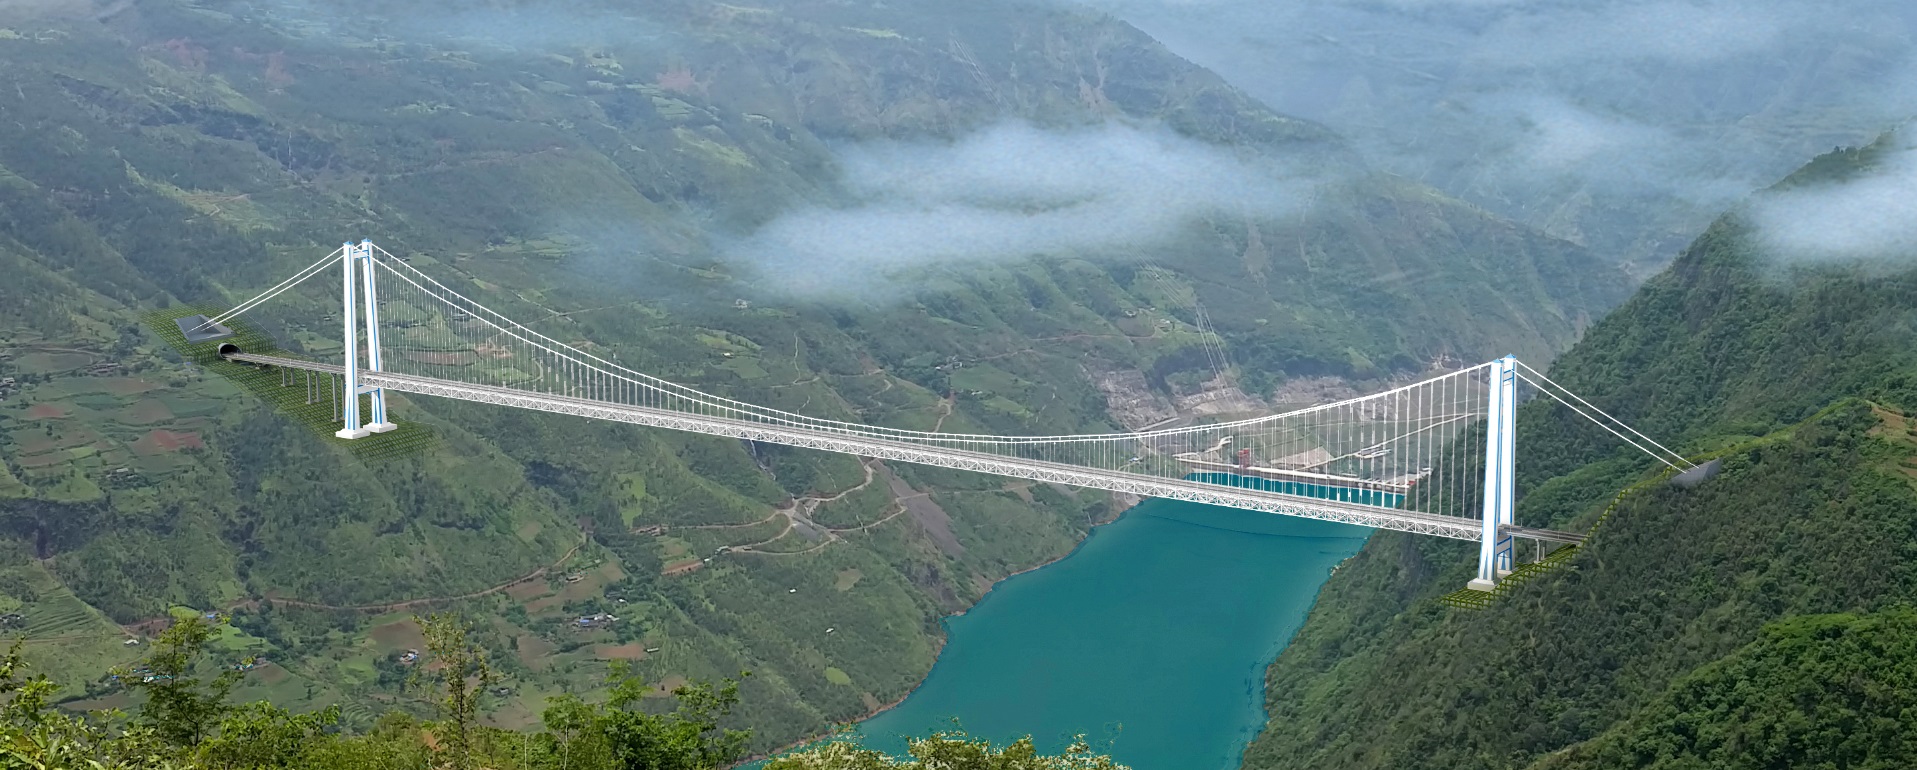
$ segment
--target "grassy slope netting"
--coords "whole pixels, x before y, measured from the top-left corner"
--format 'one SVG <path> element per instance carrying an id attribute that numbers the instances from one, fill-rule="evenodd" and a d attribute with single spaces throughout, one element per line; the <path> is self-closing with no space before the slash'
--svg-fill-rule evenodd
<path id="1" fill-rule="evenodd" d="M 1563 567 L 1579 550 L 1579 545 L 1567 545 L 1554 550 L 1539 561 L 1518 566 L 1489 592 L 1463 588 L 1440 598 L 1441 602 L 1452 607 L 1481 610 L 1531 579 Z M 1675 470 L 1667 469 L 1657 475 L 1621 490 L 1610 502 L 1590 528 L 1585 537 L 1587 543 L 1621 504 L 1635 494 L 1662 482 L 1666 482 L 1675 474 Z"/>
<path id="2" fill-rule="evenodd" d="M 436 445 L 436 437 L 429 427 L 415 422 L 397 422 L 399 429 L 354 440 L 341 439 L 334 435 L 340 424 L 331 392 L 323 384 L 316 399 L 309 399 L 305 372 L 292 373 L 291 386 L 282 385 L 282 372 L 272 368 L 227 361 L 216 355 L 220 344 L 231 342 L 249 353 L 296 358 L 301 357 L 279 349 L 269 337 L 238 317 L 224 323 L 235 332 L 234 337 L 196 344 L 188 343 L 175 322 L 178 318 L 199 314 L 214 318 L 221 310 L 209 307 L 181 305 L 147 314 L 146 323 L 187 360 L 224 377 L 312 430 L 322 440 L 345 448 L 361 461 L 387 459 L 426 451 Z M 370 414 L 370 396 L 360 396 L 362 414 Z M 330 375 L 316 375 L 324 380 Z"/>

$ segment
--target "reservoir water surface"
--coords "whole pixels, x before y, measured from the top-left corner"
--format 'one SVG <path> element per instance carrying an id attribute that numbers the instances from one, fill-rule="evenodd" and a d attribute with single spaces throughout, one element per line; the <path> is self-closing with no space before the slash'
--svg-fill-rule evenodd
<path id="1" fill-rule="evenodd" d="M 1172 501 L 1148 500 L 1096 531 L 1072 555 L 1054 564 L 1004 581 L 967 614 L 947 620 L 949 641 L 923 685 L 898 706 L 858 726 L 866 745 L 903 756 L 906 737 L 952 728 L 954 718 L 967 733 L 1002 743 L 1030 734 L 1043 752 L 1059 751 L 1081 732 L 1101 751 L 1138 770 L 1233 770 L 1265 719 L 1263 671 L 1295 633 L 1333 567 L 1361 547 L 1370 529 Z"/>

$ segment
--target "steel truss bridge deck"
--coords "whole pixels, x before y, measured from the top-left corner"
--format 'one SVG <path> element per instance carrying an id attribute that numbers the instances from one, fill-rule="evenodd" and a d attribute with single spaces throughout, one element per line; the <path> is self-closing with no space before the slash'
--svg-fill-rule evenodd
<path id="1" fill-rule="evenodd" d="M 422 377 L 361 369 L 356 373 L 362 386 L 632 424 L 934 466 L 1135 495 L 1184 501 L 1471 541 L 1481 540 L 1484 532 L 1481 521 L 1189 481 L 1083 468 L 1070 465 L 886 440 L 826 430 L 774 425 Z M 235 353 L 225 356 L 231 361 L 342 375 L 344 366 L 275 356 Z M 1572 539 L 1578 536 L 1551 532 L 1549 539 Z M 1532 530 L 1523 536 L 1538 537 L 1542 530 Z"/>

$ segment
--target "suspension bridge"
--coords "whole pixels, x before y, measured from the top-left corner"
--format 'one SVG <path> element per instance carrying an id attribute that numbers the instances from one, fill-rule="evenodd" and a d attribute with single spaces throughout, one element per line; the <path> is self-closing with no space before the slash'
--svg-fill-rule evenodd
<path id="1" fill-rule="evenodd" d="M 735 400 L 644 374 L 516 323 L 370 242 L 351 243 L 225 313 L 176 320 L 189 344 L 217 345 L 220 358 L 280 370 L 284 385 L 305 377 L 311 402 L 325 380 L 340 439 L 357 440 L 396 428 L 387 410 L 387 390 L 939 467 L 1479 542 L 1479 569 L 1469 588 L 1489 592 L 1514 569 L 1516 539 L 1576 545 L 1581 535 L 1515 526 L 1513 518 L 1517 404 L 1542 394 L 1561 403 L 1677 472 L 1695 472 L 1693 464 L 1509 356 L 1372 395 L 1252 418 L 1119 433 L 1039 436 L 1004 436 L 918 431 L 817 418 Z M 335 267 L 339 270 L 343 355 L 336 363 L 243 350 L 227 323 Z"/>

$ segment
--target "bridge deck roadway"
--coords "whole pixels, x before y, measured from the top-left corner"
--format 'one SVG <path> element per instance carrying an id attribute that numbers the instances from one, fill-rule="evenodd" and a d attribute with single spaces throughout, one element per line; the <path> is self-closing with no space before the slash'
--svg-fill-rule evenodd
<path id="1" fill-rule="evenodd" d="M 1482 528 L 1478 520 L 1324 500 L 1198 482 L 1084 468 L 1064 464 L 880 439 L 819 429 L 777 425 L 463 383 L 434 378 L 361 370 L 358 377 L 362 385 L 421 395 L 434 396 L 747 440 L 778 444 L 1132 494 L 1224 506 L 1248 510 L 1472 541 L 1482 540 Z M 343 375 L 342 365 L 236 352 L 228 360 Z"/>

